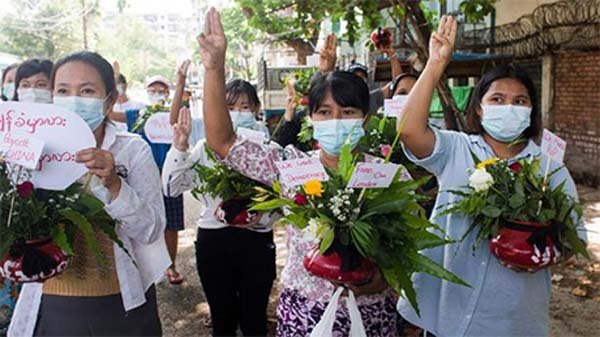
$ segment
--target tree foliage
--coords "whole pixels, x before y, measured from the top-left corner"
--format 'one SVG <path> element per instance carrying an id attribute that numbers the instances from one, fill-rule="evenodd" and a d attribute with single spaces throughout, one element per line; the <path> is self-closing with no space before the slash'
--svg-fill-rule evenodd
<path id="1" fill-rule="evenodd" d="M 72 1 L 65 0 L 49 1 L 12 1 L 11 3 L 14 9 L 14 13 L 6 13 L 0 20 L 0 51 L 17 55 L 24 58 L 39 57 L 54 59 L 69 52 L 83 48 L 80 16 L 88 11 L 78 4 L 74 6 Z"/>
<path id="2" fill-rule="evenodd" d="M 362 28 L 372 29 L 380 25 L 381 17 L 378 6 L 379 1 L 359 0 L 327 1 L 311 0 L 301 1 L 279 0 L 235 0 L 242 9 L 251 27 L 267 33 L 277 41 L 283 41 L 296 50 L 298 54 L 308 55 L 313 52 L 319 36 L 321 23 L 329 17 L 334 22 L 344 21 L 346 25 L 346 32 L 345 37 L 352 46 L 358 40 L 363 32 Z"/>

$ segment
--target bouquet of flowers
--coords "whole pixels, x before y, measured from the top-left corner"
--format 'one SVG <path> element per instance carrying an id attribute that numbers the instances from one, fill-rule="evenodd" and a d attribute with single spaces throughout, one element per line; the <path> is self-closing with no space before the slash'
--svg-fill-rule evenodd
<path id="1" fill-rule="evenodd" d="M 59 274 L 66 269 L 73 254 L 74 243 L 78 236 L 83 237 L 86 245 L 97 256 L 99 264 L 104 265 L 105 261 L 95 236 L 95 231 L 99 230 L 125 250 L 116 233 L 116 221 L 107 214 L 101 201 L 85 191 L 85 186 L 77 182 L 63 191 L 37 190 L 31 181 L 31 172 L 21 166 L 4 161 L 0 153 L 0 276 L 16 282 L 41 282 Z"/>
<path id="2" fill-rule="evenodd" d="M 451 206 L 441 214 L 462 214 L 474 219 L 465 236 L 477 227 L 476 243 L 490 239 L 489 247 L 492 253 L 506 266 L 535 271 L 557 263 L 573 253 L 588 257 L 585 245 L 577 234 L 577 227 L 582 214 L 582 207 L 564 189 L 565 181 L 552 189 L 548 184 L 548 178 L 554 175 L 558 169 L 544 177 L 540 171 L 540 158 L 530 160 L 522 159 L 513 163 L 495 158 L 482 161 L 473 156 L 477 166 L 472 171 L 466 190 L 454 190 L 448 191 L 463 198 Z"/>
<path id="3" fill-rule="evenodd" d="M 380 114 L 371 116 L 365 126 L 365 137 L 361 138 L 360 146 L 361 150 L 374 156 L 384 158 L 388 156 L 391 152 L 390 162 L 403 165 L 413 171 L 417 167 L 409 161 L 401 150 L 397 150 L 392 148 L 395 142 L 397 131 L 397 119 L 388 117 L 384 115 Z"/>
<path id="4" fill-rule="evenodd" d="M 223 200 L 217 208 L 215 216 L 219 221 L 235 226 L 250 226 L 259 222 L 262 213 L 249 210 L 253 205 L 252 199 L 259 194 L 255 189 L 257 182 L 221 164 L 219 164 L 210 150 L 206 149 L 209 159 L 214 165 L 210 166 L 196 164 L 194 168 L 196 172 L 200 184 L 192 190 L 192 195 L 200 201 L 205 194 L 215 198 L 219 197 Z"/>
<path id="5" fill-rule="evenodd" d="M 152 105 L 148 105 L 145 109 L 141 110 L 138 118 L 135 122 L 132 127 L 132 132 L 137 132 L 143 129 L 147 121 L 150 117 L 156 113 L 161 112 L 168 112 L 170 108 L 165 102 L 160 101 Z"/>
<path id="6" fill-rule="evenodd" d="M 286 86 L 289 81 L 293 81 L 294 88 L 296 95 L 296 100 L 299 105 L 306 106 L 308 105 L 308 94 L 312 77 L 315 71 L 315 68 L 309 68 L 307 69 L 302 69 L 296 70 L 291 73 L 285 78 L 284 83 Z"/>
<path id="7" fill-rule="evenodd" d="M 422 197 L 414 192 L 424 181 L 401 181 L 398 173 L 389 187 L 374 189 L 356 189 L 347 187 L 358 158 L 353 156 L 348 142 L 342 149 L 337 170 L 327 170 L 330 180 L 323 182 L 312 179 L 297 189 L 283 188 L 277 181 L 271 189 L 259 187 L 260 196 L 253 199 L 258 203 L 251 209 L 259 211 L 266 211 L 285 207 L 288 212 L 283 222 L 312 232 L 320 243 L 305 257 L 304 264 L 309 272 L 337 283 L 350 283 L 358 285 L 369 282 L 378 267 L 390 286 L 399 293 L 403 293 L 418 311 L 416 296 L 411 280 L 412 273 L 425 272 L 450 281 L 465 285 L 464 281 L 420 253 L 424 249 L 443 245 L 451 242 L 432 233 L 437 227 L 427 220 L 419 203 Z"/>

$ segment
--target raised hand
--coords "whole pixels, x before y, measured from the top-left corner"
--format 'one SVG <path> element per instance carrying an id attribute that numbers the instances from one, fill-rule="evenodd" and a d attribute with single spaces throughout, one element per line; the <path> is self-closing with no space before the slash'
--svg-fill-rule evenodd
<path id="1" fill-rule="evenodd" d="M 431 36 L 429 46 L 429 62 L 437 63 L 445 66 L 450 62 L 456 38 L 457 30 L 457 21 L 451 16 L 443 16 L 440 21 L 439 26 L 437 31 L 432 33 Z"/>
<path id="2" fill-rule="evenodd" d="M 325 74 L 334 70 L 336 64 L 336 60 L 337 38 L 334 34 L 329 34 L 326 39 L 324 46 L 322 47 L 320 51 L 319 66 L 321 73 Z"/>
<path id="3" fill-rule="evenodd" d="M 188 70 L 191 63 L 191 59 L 187 59 L 183 61 L 179 66 L 176 73 L 176 77 L 179 79 L 185 79 L 187 76 Z"/>
<path id="4" fill-rule="evenodd" d="M 191 112 L 189 108 L 184 107 L 180 109 L 177 123 L 173 124 L 173 146 L 178 150 L 184 152 L 188 150 L 189 146 L 189 137 L 191 133 L 191 127 L 192 123 Z"/>
<path id="5" fill-rule="evenodd" d="M 285 120 L 287 121 L 291 121 L 293 120 L 296 107 L 296 94 L 294 86 L 294 81 L 295 80 L 291 79 L 287 81 L 286 86 L 286 91 L 287 95 L 286 100 L 286 110 L 284 116 Z"/>
<path id="6" fill-rule="evenodd" d="M 199 46 L 201 56 L 205 69 L 209 70 L 220 69 L 224 67 L 225 57 L 227 42 L 222 25 L 220 16 L 217 10 L 213 7 L 207 12 L 205 20 L 205 27 L 204 32 L 199 35 L 197 39 Z"/>

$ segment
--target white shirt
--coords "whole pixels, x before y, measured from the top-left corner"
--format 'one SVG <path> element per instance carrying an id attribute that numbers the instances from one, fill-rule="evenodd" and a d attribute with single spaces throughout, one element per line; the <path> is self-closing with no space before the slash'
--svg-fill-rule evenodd
<path id="1" fill-rule="evenodd" d="M 102 149 L 110 151 L 114 155 L 116 165 L 125 167 L 128 176 L 121 179 L 121 187 L 118 197 L 110 202 L 110 193 L 95 176 L 90 182 L 91 192 L 105 204 L 105 209 L 110 216 L 119 221 L 116 229 L 118 236 L 137 264 L 120 248 L 114 243 L 115 264 L 124 308 L 127 312 L 146 303 L 145 293 L 154 284 L 160 280 L 171 263 L 166 247 L 163 234 L 166 222 L 159 172 L 147 143 L 138 136 L 117 130 L 111 123 L 107 123 Z M 43 292 L 43 283 L 30 283 L 23 286 L 9 327 L 8 336 L 15 337 L 33 336 Z"/>
<path id="2" fill-rule="evenodd" d="M 182 152 L 172 146 L 168 153 L 164 164 L 162 177 L 163 187 L 163 191 L 166 196 L 173 197 L 179 196 L 184 192 L 193 188 L 199 183 L 197 179 L 197 173 L 193 168 L 196 163 L 210 167 L 214 167 L 214 163 L 209 159 L 206 150 L 206 141 L 201 139 L 191 151 Z M 217 207 L 222 201 L 220 198 L 214 199 L 205 194 L 202 201 L 205 206 L 198 221 L 198 227 L 205 229 L 221 229 L 229 226 L 228 224 L 218 221 L 214 215 Z M 264 213 L 258 225 L 247 229 L 259 232 L 268 232 L 272 230 L 272 224 L 278 217 L 270 213 Z"/>

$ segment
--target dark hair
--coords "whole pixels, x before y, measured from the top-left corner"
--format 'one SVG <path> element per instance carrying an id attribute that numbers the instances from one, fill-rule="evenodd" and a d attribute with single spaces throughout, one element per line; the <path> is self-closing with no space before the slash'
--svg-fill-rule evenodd
<path id="1" fill-rule="evenodd" d="M 410 73 L 404 73 L 399 75 L 392 81 L 392 82 L 389 89 L 389 98 L 393 98 L 394 95 L 400 81 L 406 78 L 412 78 L 416 80 L 414 81 L 418 80 L 418 74 Z"/>
<path id="2" fill-rule="evenodd" d="M 472 134 L 480 134 L 484 131 L 481 123 L 481 119 L 477 113 L 478 109 L 480 109 L 483 97 L 488 91 L 494 81 L 507 78 L 515 79 L 522 83 L 526 88 L 532 103 L 531 120 L 530 125 L 523 133 L 524 138 L 536 138 L 541 134 L 542 128 L 541 114 L 539 108 L 537 100 L 537 96 L 534 83 L 527 72 L 521 67 L 512 63 L 498 66 L 485 74 L 478 83 L 471 94 L 470 100 L 466 112 L 465 132 Z"/>
<path id="3" fill-rule="evenodd" d="M 2 72 L 2 75 L 0 85 L 1 88 L 2 86 L 3 88 L 5 79 L 8 73 L 9 72 L 14 69 L 18 67 L 20 65 L 17 63 L 7 66 Z M 4 92 L 0 92 L 0 98 L 3 102 L 4 101 L 8 100 L 8 97 L 5 97 L 3 93 Z"/>
<path id="4" fill-rule="evenodd" d="M 320 76 L 316 78 L 311 87 L 309 93 L 309 116 L 320 107 L 328 92 L 330 92 L 333 99 L 339 106 L 357 108 L 364 112 L 365 117 L 369 112 L 369 105 L 370 93 L 367 85 L 363 79 L 353 73 L 345 71 L 334 71 L 325 76 Z"/>
<path id="5" fill-rule="evenodd" d="M 241 95 L 246 95 L 249 101 L 249 104 L 254 111 L 254 109 L 258 110 L 261 105 L 257 92 L 254 86 L 250 83 L 244 80 L 240 79 L 234 79 L 227 83 L 225 89 L 227 104 L 229 105 L 233 105 Z"/>
<path id="6" fill-rule="evenodd" d="M 18 66 L 16 74 L 15 83 L 15 90 L 13 98 L 14 101 L 18 101 L 18 89 L 21 81 L 26 78 L 33 76 L 40 73 L 44 75 L 49 79 L 52 71 L 53 65 L 52 61 L 45 59 L 31 59 L 24 62 Z"/>
<path id="7" fill-rule="evenodd" d="M 119 74 L 117 80 L 117 84 L 127 84 L 127 80 L 125 76 L 123 74 Z"/>
<path id="8" fill-rule="evenodd" d="M 68 55 L 57 61 L 52 72 L 51 81 L 52 88 L 54 87 L 56 74 L 59 68 L 68 63 L 73 62 L 82 62 L 94 68 L 99 74 L 104 84 L 107 98 L 107 102 L 104 103 L 113 104 L 118 95 L 115 82 L 113 69 L 110 63 L 100 55 L 98 53 L 86 51 L 81 51 Z"/>

